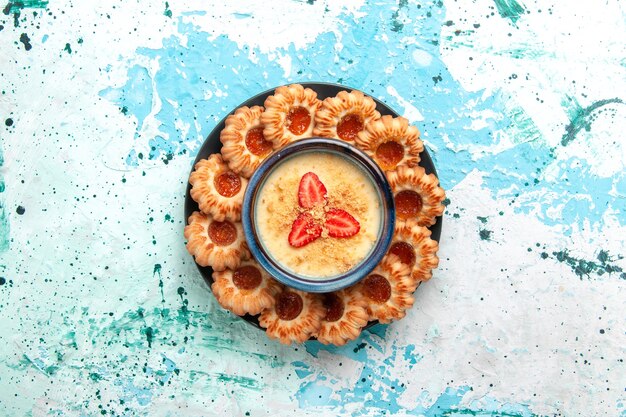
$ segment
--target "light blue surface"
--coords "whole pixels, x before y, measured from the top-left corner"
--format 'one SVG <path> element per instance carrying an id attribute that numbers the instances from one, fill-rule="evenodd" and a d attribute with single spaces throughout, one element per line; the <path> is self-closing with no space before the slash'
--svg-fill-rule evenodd
<path id="1" fill-rule="evenodd" d="M 8 3 L 0 17 L 0 338 L 0 414 L 41 416 L 360 415 L 472 416 L 626 415 L 623 356 L 626 337 L 624 314 L 626 178 L 625 160 L 626 98 L 624 3 L 616 0 L 551 4 L 545 1 L 481 0 L 470 2 L 400 0 L 344 3 L 283 1 L 239 5 L 155 2 L 103 4 L 32 1 Z M 438 271 L 416 292 L 416 303 L 406 319 L 389 326 L 376 326 L 342 348 L 311 342 L 299 347 L 280 346 L 218 306 L 184 248 L 182 205 L 188 172 L 203 140 L 222 118 L 247 98 L 280 84 L 311 81 L 340 83 L 365 91 L 411 119 L 426 141 L 448 197 Z"/>

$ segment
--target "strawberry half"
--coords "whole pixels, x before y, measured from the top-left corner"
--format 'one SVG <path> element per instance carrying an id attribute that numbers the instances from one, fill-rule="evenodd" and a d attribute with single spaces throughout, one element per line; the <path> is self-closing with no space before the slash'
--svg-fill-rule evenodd
<path id="1" fill-rule="evenodd" d="M 316 174 L 312 172 L 308 172 L 302 177 L 299 185 L 298 196 L 299 205 L 304 208 L 312 208 L 316 205 L 321 204 L 325 204 L 327 201 L 327 189 Z"/>
<path id="2" fill-rule="evenodd" d="M 319 238 L 322 232 L 322 226 L 314 221 L 313 217 L 308 213 L 301 213 L 294 222 L 290 233 L 288 237 L 289 244 L 294 247 L 301 247 L 310 243 Z"/>
<path id="3" fill-rule="evenodd" d="M 337 238 L 347 238 L 356 235 L 360 230 L 360 224 L 354 217 L 344 210 L 340 209 L 332 208 L 326 213 L 326 219 L 325 226 L 328 230 L 329 236 Z"/>

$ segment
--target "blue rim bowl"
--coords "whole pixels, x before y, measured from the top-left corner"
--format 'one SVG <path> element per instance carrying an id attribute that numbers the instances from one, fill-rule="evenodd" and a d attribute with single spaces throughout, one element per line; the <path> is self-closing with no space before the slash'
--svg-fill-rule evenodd
<path id="1" fill-rule="evenodd" d="M 281 283 L 298 290 L 317 293 L 325 293 L 340 290 L 356 283 L 367 276 L 383 258 L 391 243 L 394 231 L 395 219 L 395 209 L 392 190 L 383 171 L 372 159 L 359 149 L 341 140 L 324 138 L 311 138 L 296 141 L 270 155 L 257 169 L 250 179 L 244 195 L 242 211 L 242 224 L 245 237 L 252 255 L 259 264 L 272 276 Z M 277 263 L 265 250 L 256 231 L 254 212 L 258 193 L 270 173 L 279 165 L 289 157 L 308 152 L 326 152 L 338 154 L 346 158 L 364 171 L 373 182 L 378 193 L 381 204 L 381 224 L 377 241 L 367 257 L 350 270 L 342 274 L 325 279 L 313 279 L 296 274 Z"/>

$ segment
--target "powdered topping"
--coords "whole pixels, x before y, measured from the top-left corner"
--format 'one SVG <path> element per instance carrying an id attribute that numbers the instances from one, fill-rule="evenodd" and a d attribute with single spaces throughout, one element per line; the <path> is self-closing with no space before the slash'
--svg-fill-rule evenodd
<path id="1" fill-rule="evenodd" d="M 370 252 L 378 237 L 382 215 L 379 193 L 368 176 L 356 165 L 340 155 L 328 152 L 309 152 L 285 160 L 272 171 L 259 191 L 255 208 L 255 220 L 259 239 L 269 255 L 285 268 L 300 275 L 304 275 L 313 279 L 323 279 L 346 272 L 363 260 Z M 287 236 L 292 229 L 294 222 L 301 213 L 308 213 L 317 224 L 323 225 L 321 235 L 316 239 L 303 246 L 295 247 L 289 243 Z M 340 209 L 350 214 L 360 225 L 358 232 L 350 237 L 339 238 L 331 237 L 328 228 L 324 226 L 328 213 L 332 208 Z M 314 173 L 326 189 L 327 204 L 317 204 L 310 208 L 301 207 L 298 193 L 302 179 L 308 173 Z"/>

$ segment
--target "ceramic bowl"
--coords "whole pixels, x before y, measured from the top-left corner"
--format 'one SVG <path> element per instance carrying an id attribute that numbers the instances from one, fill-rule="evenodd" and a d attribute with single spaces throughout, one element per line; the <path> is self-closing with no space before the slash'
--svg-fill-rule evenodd
<path id="1" fill-rule="evenodd" d="M 244 233 L 252 255 L 276 280 L 290 287 L 307 292 L 324 293 L 335 291 L 353 285 L 368 275 L 382 259 L 388 250 L 394 233 L 395 211 L 393 193 L 384 173 L 372 159 L 359 149 L 341 140 L 322 138 L 310 138 L 294 142 L 270 155 L 258 168 L 250 179 L 243 199 L 242 222 Z M 258 195 L 269 175 L 279 166 L 290 158 L 311 152 L 328 152 L 345 158 L 361 169 L 372 182 L 378 193 L 381 212 L 381 222 L 376 240 L 368 255 L 350 270 L 339 275 L 324 278 L 299 275 L 280 264 L 266 249 L 257 232 L 256 211 Z"/>

